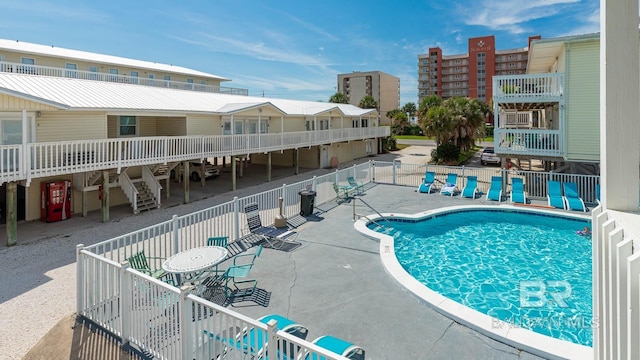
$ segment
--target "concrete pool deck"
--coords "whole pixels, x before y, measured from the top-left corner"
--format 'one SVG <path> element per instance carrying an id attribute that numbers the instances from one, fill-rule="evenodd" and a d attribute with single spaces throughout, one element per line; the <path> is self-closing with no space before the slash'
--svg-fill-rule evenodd
<path id="1" fill-rule="evenodd" d="M 300 247 L 291 252 L 266 249 L 258 260 L 252 272 L 264 294 L 263 299 L 234 303 L 229 308 L 255 318 L 272 313 L 282 314 L 310 328 L 309 340 L 328 333 L 343 338 L 366 348 L 368 359 L 450 359 L 468 358 L 471 353 L 474 359 L 538 359 L 538 357 L 486 337 L 442 315 L 407 291 L 384 270 L 379 253 L 379 243 L 360 234 L 354 230 L 352 218 L 352 203 L 336 204 L 321 204 L 316 220 L 298 227 Z M 431 209 L 459 205 L 482 204 L 497 204 L 479 199 L 474 200 L 443 196 L 438 194 L 419 194 L 409 187 L 382 185 L 369 186 L 363 199 L 381 213 L 399 211 L 410 214 Z M 374 214 L 372 210 L 357 200 L 356 212 L 360 214 Z"/>

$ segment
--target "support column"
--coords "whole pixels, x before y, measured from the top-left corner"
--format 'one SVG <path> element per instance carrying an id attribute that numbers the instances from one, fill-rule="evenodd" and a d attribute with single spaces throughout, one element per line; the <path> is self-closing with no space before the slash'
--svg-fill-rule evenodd
<path id="1" fill-rule="evenodd" d="M 299 149 L 294 149 L 294 174 L 297 175 L 299 174 Z"/>
<path id="2" fill-rule="evenodd" d="M 8 182 L 6 185 L 6 224 L 7 246 L 13 246 L 17 244 L 17 182 Z"/>
<path id="3" fill-rule="evenodd" d="M 223 156 L 222 159 L 222 167 L 225 168 L 226 166 L 226 156 Z"/>
<path id="4" fill-rule="evenodd" d="M 232 191 L 235 191 L 237 187 L 236 188 L 237 184 L 236 163 L 236 159 L 235 157 L 231 157 L 231 164 L 232 184 Z"/>
<path id="5" fill-rule="evenodd" d="M 171 194 L 170 187 L 171 179 L 170 175 L 165 181 L 166 197 L 166 199 L 169 199 Z"/>
<path id="6" fill-rule="evenodd" d="M 190 201 L 190 189 L 189 168 L 189 161 L 183 161 L 182 166 L 182 171 L 183 177 L 182 175 L 183 187 L 183 203 L 187 205 Z"/>
<path id="7" fill-rule="evenodd" d="M 270 182 L 272 178 L 272 154 L 270 151 L 267 155 L 267 182 Z"/>
<path id="8" fill-rule="evenodd" d="M 88 192 L 87 192 L 83 190 L 82 193 L 82 217 L 86 217 L 88 214 L 87 204 L 88 202 Z"/>
<path id="9" fill-rule="evenodd" d="M 105 223 L 109 222 L 109 218 L 110 214 L 109 215 L 110 205 L 110 186 L 109 171 L 103 169 L 102 174 L 102 199 L 101 206 L 102 218 L 102 222 Z"/>
<path id="10" fill-rule="evenodd" d="M 640 172 L 638 166 L 640 162 L 640 129 L 638 100 L 640 96 L 640 77 L 638 45 L 638 0 L 601 0 L 600 87 L 600 126 L 601 202 L 605 209 L 624 211 L 638 211 L 639 197 L 638 193 Z"/>
<path id="11" fill-rule="evenodd" d="M 239 177 L 242 178 L 244 174 L 244 168 L 245 158 L 240 158 L 239 171 Z"/>

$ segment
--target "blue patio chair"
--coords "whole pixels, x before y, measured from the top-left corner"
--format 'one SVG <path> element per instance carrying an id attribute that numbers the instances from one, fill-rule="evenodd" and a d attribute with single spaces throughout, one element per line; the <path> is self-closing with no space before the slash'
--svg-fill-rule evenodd
<path id="1" fill-rule="evenodd" d="M 490 188 L 487 193 L 486 199 L 489 200 L 498 201 L 502 201 L 502 177 L 498 176 L 492 176 Z"/>
<path id="2" fill-rule="evenodd" d="M 526 194 L 524 190 L 523 178 L 512 178 L 512 187 L 510 195 L 510 200 L 513 204 L 514 203 L 526 204 Z"/>
<path id="3" fill-rule="evenodd" d="M 469 176 L 468 175 L 466 184 L 461 194 L 461 197 L 466 197 L 474 199 L 476 198 L 477 191 L 477 176 Z"/>
<path id="4" fill-rule="evenodd" d="M 435 173 L 430 171 L 426 171 L 424 179 L 422 184 L 419 186 L 418 191 L 420 193 L 430 193 L 433 189 L 433 185 L 435 181 Z"/>
<path id="5" fill-rule="evenodd" d="M 447 175 L 447 179 L 445 183 L 440 190 L 440 194 L 449 196 L 453 196 L 459 193 L 459 189 L 458 189 L 456 184 L 457 182 L 457 177 L 458 175 L 454 173 L 450 173 Z"/>
<path id="6" fill-rule="evenodd" d="M 221 355 L 224 357 L 229 350 L 234 349 L 242 351 L 245 354 L 250 354 L 252 358 L 268 359 L 268 354 L 266 354 L 268 339 L 264 330 L 255 328 L 249 329 L 245 328 L 234 338 L 230 338 L 218 335 L 204 329 L 205 340 L 215 340 L 214 347 L 221 342 L 224 348 Z M 308 334 L 308 329 L 304 326 L 292 320 L 277 314 L 272 314 L 261 317 L 257 320 L 265 324 L 272 320 L 277 320 L 276 326 L 279 331 L 283 331 L 304 340 Z M 294 359 L 295 354 L 301 350 L 292 344 L 287 344 L 286 340 L 282 340 L 278 350 L 277 359 Z"/>
<path id="7" fill-rule="evenodd" d="M 549 180 L 547 184 L 547 189 L 548 193 L 547 196 L 548 202 L 548 206 L 549 206 L 561 209 L 566 209 L 565 203 L 562 195 L 562 191 L 561 182 Z"/>
<path id="8" fill-rule="evenodd" d="M 582 198 L 578 194 L 578 190 L 576 182 L 563 182 L 564 195 L 564 199 L 567 209 L 586 212 L 587 209 Z"/>
<path id="9" fill-rule="evenodd" d="M 318 346 L 345 357 L 352 360 L 365 360 L 365 350 L 359 346 L 342 339 L 330 335 L 326 335 L 315 339 L 313 343 Z M 314 354 L 307 354 L 304 360 L 326 360 L 325 357 Z"/>
<path id="10" fill-rule="evenodd" d="M 255 259 L 260 256 L 263 247 L 259 245 L 254 253 L 244 253 L 237 255 L 233 258 L 233 264 L 227 268 L 223 275 L 222 275 L 225 282 L 224 289 L 225 298 L 232 300 L 238 297 L 242 297 L 251 296 L 255 290 L 257 285 L 257 280 L 253 279 L 247 279 L 250 272 L 255 262 Z"/>
<path id="11" fill-rule="evenodd" d="M 364 192 L 364 186 L 362 182 L 358 182 L 354 177 L 350 176 L 346 178 L 348 182 L 350 187 L 356 190 L 356 194 L 358 195 L 362 195 Z"/>

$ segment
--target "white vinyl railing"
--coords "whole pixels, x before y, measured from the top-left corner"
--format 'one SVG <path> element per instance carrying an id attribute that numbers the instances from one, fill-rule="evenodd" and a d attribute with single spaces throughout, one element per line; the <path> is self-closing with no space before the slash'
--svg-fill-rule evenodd
<path id="1" fill-rule="evenodd" d="M 0 72 L 16 73 L 23 74 L 56 77 L 71 78 L 97 81 L 122 83 L 176 89 L 215 93 L 221 93 L 248 96 L 248 90 L 246 89 L 216 86 L 203 84 L 198 84 L 187 82 L 181 82 L 169 80 L 163 80 L 144 78 L 140 77 L 97 72 L 78 70 L 37 65 L 32 65 L 0 61 Z"/>
<path id="2" fill-rule="evenodd" d="M 562 156 L 563 150 L 563 142 L 560 130 L 524 129 L 509 129 L 497 128 L 493 131 L 496 144 L 495 149 L 495 154 L 517 154 L 539 156 L 552 156 L 557 157 Z"/>
<path id="3" fill-rule="evenodd" d="M 493 76 L 493 96 L 496 103 L 527 99 L 532 100 L 537 99 L 541 100 L 543 99 L 558 98 L 563 95 L 564 87 L 564 73 L 546 73 L 544 74 L 533 74 L 515 75 Z"/>
<path id="4" fill-rule="evenodd" d="M 148 167 L 142 167 L 142 180 L 147 186 L 153 195 L 155 199 L 154 200 L 159 208 L 161 204 L 161 194 L 162 186 Z"/>
<path id="5" fill-rule="evenodd" d="M 123 342 L 128 342 L 160 359 L 193 358 L 217 358 L 212 354 L 224 347 L 224 340 L 220 335 L 233 323 L 240 329 L 244 328 L 267 332 L 263 338 L 290 342 L 303 351 L 324 355 L 327 359 L 338 359 L 335 354 L 326 353 L 306 341 L 269 329 L 266 325 L 245 317 L 233 311 L 213 304 L 192 294 L 186 289 L 179 289 L 128 268 L 125 260 L 142 250 L 148 256 L 151 268 L 160 268 L 162 259 L 184 250 L 205 245 L 208 238 L 215 236 L 228 236 L 231 243 L 246 234 L 246 219 L 243 209 L 249 203 L 258 203 L 263 226 L 271 225 L 279 211 L 279 198 L 283 198 L 283 215 L 291 219 L 300 212 L 300 191 L 308 189 L 316 191 L 315 203 L 319 204 L 336 200 L 333 183 L 346 184 L 348 176 L 352 176 L 360 183 L 382 183 L 416 187 L 422 182 L 426 171 L 435 171 L 437 179 L 444 181 L 448 173 L 458 173 L 458 187 L 462 189 L 466 183 L 466 176 L 477 176 L 480 190 L 486 192 L 493 176 L 502 176 L 505 192 L 509 192 L 512 177 L 522 177 L 530 198 L 542 199 L 546 198 L 546 181 L 551 180 L 577 182 L 580 196 L 588 203 L 595 203 L 595 189 L 600 177 L 594 176 L 518 171 L 494 168 L 476 168 L 395 163 L 370 161 L 321 176 L 242 198 L 179 217 L 87 247 L 79 246 L 77 250 L 77 313 L 120 337 Z M 242 351 L 226 355 L 231 359 L 242 358 Z"/>
<path id="6" fill-rule="evenodd" d="M 118 183 L 128 199 L 133 209 L 134 213 L 138 213 L 137 208 L 137 199 L 138 191 L 130 178 L 125 171 L 119 175 L 118 179 Z"/>
<path id="7" fill-rule="evenodd" d="M 27 180 L 35 178 L 109 169 L 117 169 L 119 173 L 124 168 L 133 166 L 148 165 L 213 157 L 232 156 L 316 146 L 329 143 L 389 136 L 390 127 L 372 127 L 370 128 L 351 128 L 327 130 L 278 133 L 198 136 L 152 137 L 121 138 L 52 142 L 30 143 L 26 145 L 27 156 L 22 156 L 26 148 L 22 145 L 0 145 L 0 184 L 8 181 Z"/>
<path id="8" fill-rule="evenodd" d="M 593 240 L 593 314 L 595 322 L 598 326 L 594 331 L 594 359 L 612 359 L 631 360 L 640 359 L 640 294 L 640 252 L 638 248 L 640 241 L 640 214 L 625 213 L 608 210 L 599 206 L 592 210 Z"/>

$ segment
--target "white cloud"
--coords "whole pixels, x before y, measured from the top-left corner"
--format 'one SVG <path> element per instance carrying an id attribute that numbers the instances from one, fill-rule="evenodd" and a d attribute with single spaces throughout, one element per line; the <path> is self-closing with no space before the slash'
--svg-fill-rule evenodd
<path id="1" fill-rule="evenodd" d="M 459 9 L 465 18 L 464 21 L 467 25 L 474 25 L 487 27 L 493 30 L 504 30 L 515 34 L 519 34 L 527 31 L 523 25 L 530 21 L 553 16 L 566 9 L 567 5 L 578 3 L 581 0 L 530 0 L 526 1 L 518 0 L 483 0 L 475 2 L 473 7 L 466 9 Z"/>

